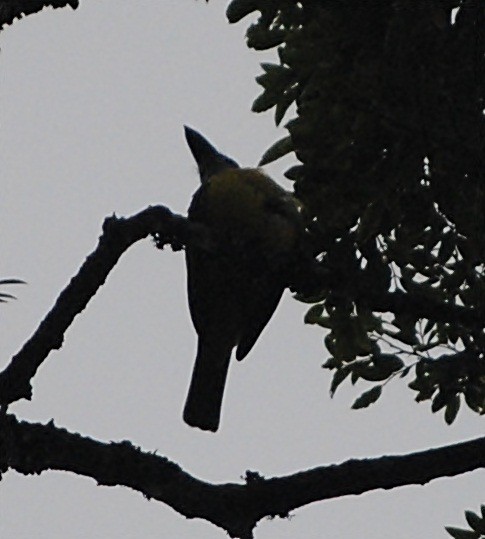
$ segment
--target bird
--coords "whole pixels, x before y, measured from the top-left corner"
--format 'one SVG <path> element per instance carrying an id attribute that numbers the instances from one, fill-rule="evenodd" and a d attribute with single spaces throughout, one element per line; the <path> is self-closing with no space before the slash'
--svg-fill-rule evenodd
<path id="1" fill-rule="evenodd" d="M 201 183 L 193 197 L 188 210 L 188 221 L 207 227 L 211 242 L 188 242 L 185 251 L 186 256 L 188 301 L 192 321 L 198 336 L 196 359 L 183 414 L 184 421 L 189 425 L 207 431 L 216 432 L 219 428 L 224 391 L 232 352 L 236 347 L 236 359 L 241 360 L 247 356 L 275 311 L 286 288 L 294 256 L 304 229 L 300 205 L 294 196 L 280 186 L 258 168 L 241 168 L 235 160 L 221 153 L 203 135 L 184 125 L 186 141 L 197 164 Z"/>

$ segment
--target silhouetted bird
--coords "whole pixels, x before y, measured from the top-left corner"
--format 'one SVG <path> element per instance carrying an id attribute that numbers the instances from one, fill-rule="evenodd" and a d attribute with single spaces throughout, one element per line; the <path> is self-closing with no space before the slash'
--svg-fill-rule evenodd
<path id="1" fill-rule="evenodd" d="M 296 199 L 261 171 L 254 168 L 242 168 L 233 160 L 221 154 L 203 137 L 193 129 L 185 127 L 186 139 L 199 168 L 201 185 L 194 195 L 188 211 L 189 220 L 205 225 L 214 241 L 207 245 L 189 243 L 186 249 L 189 305 L 192 319 L 198 335 L 198 346 L 194 369 L 183 416 L 186 423 L 204 430 L 216 431 L 219 425 L 223 395 L 232 351 L 236 346 L 236 358 L 241 361 L 250 351 L 275 310 L 285 289 L 293 257 L 303 230 L 302 219 Z"/>

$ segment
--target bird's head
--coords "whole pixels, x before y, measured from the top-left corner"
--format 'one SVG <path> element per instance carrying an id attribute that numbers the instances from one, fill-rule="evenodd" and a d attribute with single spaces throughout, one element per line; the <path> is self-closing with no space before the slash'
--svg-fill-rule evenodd
<path id="1" fill-rule="evenodd" d="M 201 183 L 207 182 L 209 178 L 228 168 L 239 168 L 239 164 L 232 159 L 218 152 L 214 146 L 198 132 L 188 126 L 184 126 L 186 140 L 193 155 L 197 163 L 200 175 Z"/>

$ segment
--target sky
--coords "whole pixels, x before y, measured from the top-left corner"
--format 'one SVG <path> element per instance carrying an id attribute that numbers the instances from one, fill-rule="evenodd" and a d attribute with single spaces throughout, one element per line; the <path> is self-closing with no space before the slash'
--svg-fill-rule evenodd
<path id="1" fill-rule="evenodd" d="M 202 131 L 219 149 L 246 166 L 255 166 L 265 150 L 286 131 L 275 128 L 271 112 L 257 116 L 249 110 L 260 89 L 253 79 L 260 72 L 259 63 L 274 58 L 274 53 L 257 53 L 246 48 L 244 34 L 250 18 L 232 27 L 225 21 L 225 1 L 83 1 L 79 9 L 46 10 L 17 22 L 0 34 L 0 176 L 2 193 L 0 219 L 0 278 L 20 277 L 29 283 L 14 290 L 19 299 L 0 308 L 0 368 L 4 368 L 50 309 L 58 295 L 96 245 L 103 220 L 110 215 L 129 216 L 150 205 L 161 204 L 184 214 L 198 183 L 197 171 L 183 137 L 183 123 Z M 214 435 L 184 425 L 181 415 L 195 355 L 196 336 L 188 314 L 183 253 L 155 249 L 147 239 L 125 253 L 98 294 L 67 331 L 63 348 L 50 354 L 33 380 L 34 399 L 13 404 L 10 411 L 27 420 L 45 422 L 53 418 L 57 425 L 104 442 L 128 440 L 145 450 L 166 456 L 197 477 L 210 482 L 238 482 L 248 469 L 269 477 L 357 458 L 409 453 L 481 436 L 481 420 L 464 407 L 451 427 L 445 425 L 442 414 L 432 415 L 428 403 L 417 404 L 401 380 L 388 384 L 379 402 L 367 410 L 351 411 L 350 404 L 368 386 L 342 387 L 333 400 L 329 396 L 330 372 L 320 368 L 326 357 L 321 330 L 303 324 L 304 307 L 287 294 L 248 359 L 232 365 L 226 390 L 221 429 Z M 29 478 L 10 470 L 0 484 L 0 538 L 87 538 L 124 539 L 173 537 L 226 538 L 225 532 L 202 520 L 188 520 L 165 505 L 122 487 L 98 487 L 93 480 L 55 471 Z M 444 525 L 464 526 L 463 510 L 477 510 L 483 500 L 483 471 L 450 479 L 322 502 L 295 511 L 290 519 L 262 520 L 255 531 L 256 539 L 378 538 L 447 537 Z M 292 188 L 282 173 L 293 161 L 289 157 L 265 169 L 281 186 Z"/>

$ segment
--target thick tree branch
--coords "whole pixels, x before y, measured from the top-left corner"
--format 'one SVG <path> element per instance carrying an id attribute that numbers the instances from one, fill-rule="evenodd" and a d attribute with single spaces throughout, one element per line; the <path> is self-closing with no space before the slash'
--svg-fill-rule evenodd
<path id="1" fill-rule="evenodd" d="M 202 518 L 226 530 L 230 537 L 251 538 L 253 529 L 261 519 L 270 516 L 287 516 L 289 512 L 314 502 L 379 489 L 388 489 L 411 484 L 424 484 L 436 478 L 456 476 L 485 466 L 485 437 L 452 445 L 401 456 L 387 456 L 371 459 L 350 460 L 341 464 L 319 467 L 287 476 L 266 479 L 253 472 L 247 472 L 245 484 L 230 483 L 214 485 L 195 478 L 165 457 L 143 452 L 128 442 L 105 444 L 56 427 L 52 422 L 46 425 L 23 422 L 10 415 L 3 415 L 0 420 L 0 470 L 5 473 L 9 468 L 23 474 L 39 474 L 46 470 L 62 470 L 93 478 L 101 485 L 111 486 L 122 485 L 165 503 L 188 518 Z"/>
<path id="2" fill-rule="evenodd" d="M 0 2 L 0 30 L 6 25 L 12 24 L 15 19 L 20 19 L 24 16 L 27 16 L 38 12 L 47 7 L 57 8 L 61 8 L 69 6 L 73 9 L 76 9 L 79 5 L 79 0 L 5 0 Z"/>
<path id="3" fill-rule="evenodd" d="M 129 218 L 123 219 L 114 216 L 106 219 L 103 225 L 103 231 L 97 247 L 87 258 L 76 275 L 61 293 L 53 307 L 31 337 L 14 357 L 4 371 L 0 373 L 0 405 L 8 404 L 22 398 L 30 399 L 32 394 L 30 382 L 39 367 L 51 351 L 62 346 L 65 331 L 73 321 L 76 315 L 82 312 L 96 292 L 104 283 L 108 275 L 124 252 L 133 244 L 151 234 L 160 233 L 167 242 L 175 238 L 184 243 L 188 240 L 189 234 L 194 232 L 194 226 L 189 228 L 187 220 L 181 216 L 174 214 L 163 205 L 148 208 Z"/>

